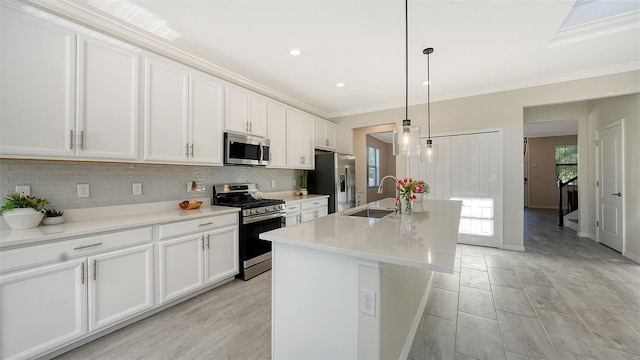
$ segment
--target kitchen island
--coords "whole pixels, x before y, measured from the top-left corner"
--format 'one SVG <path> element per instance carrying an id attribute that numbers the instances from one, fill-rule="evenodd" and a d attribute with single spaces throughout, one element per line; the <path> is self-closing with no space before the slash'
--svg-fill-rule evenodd
<path id="1" fill-rule="evenodd" d="M 395 199 L 386 199 L 291 227 L 286 227 L 261 234 L 261 239 L 273 241 L 272 359 L 327 358 L 338 359 L 403 359 L 407 357 L 431 287 L 433 271 L 453 273 L 461 205 L 460 201 L 433 200 L 415 204 L 412 214 L 370 212 L 370 216 L 385 216 L 378 218 L 366 216 L 366 209 L 384 210 L 395 209 Z"/>

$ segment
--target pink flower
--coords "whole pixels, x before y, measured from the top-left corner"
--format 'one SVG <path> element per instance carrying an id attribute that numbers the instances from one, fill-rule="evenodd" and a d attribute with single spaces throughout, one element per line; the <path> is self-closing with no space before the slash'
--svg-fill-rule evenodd
<path id="1" fill-rule="evenodd" d="M 412 178 L 408 178 L 410 179 L 408 180 L 410 183 L 414 181 L 413 180 Z"/>
<path id="2" fill-rule="evenodd" d="M 409 180 L 406 178 L 405 177 L 403 181 L 406 182 Z"/>
<path id="3" fill-rule="evenodd" d="M 422 180 L 421 180 L 417 183 L 420 185 L 424 185 L 426 183 Z"/>
<path id="4" fill-rule="evenodd" d="M 401 200 L 400 199 L 400 196 L 396 196 L 395 199 L 397 201 Z"/>

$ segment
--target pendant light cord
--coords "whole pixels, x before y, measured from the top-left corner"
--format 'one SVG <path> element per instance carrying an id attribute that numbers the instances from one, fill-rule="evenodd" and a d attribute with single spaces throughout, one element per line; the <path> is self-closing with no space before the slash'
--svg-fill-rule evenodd
<path id="1" fill-rule="evenodd" d="M 430 103 L 430 54 L 428 51 L 427 56 L 427 95 L 428 115 L 428 139 L 431 140 L 430 131 L 430 120 L 431 116 Z"/>
<path id="2" fill-rule="evenodd" d="M 408 0 L 405 0 L 405 120 L 408 120 L 408 63 Z"/>

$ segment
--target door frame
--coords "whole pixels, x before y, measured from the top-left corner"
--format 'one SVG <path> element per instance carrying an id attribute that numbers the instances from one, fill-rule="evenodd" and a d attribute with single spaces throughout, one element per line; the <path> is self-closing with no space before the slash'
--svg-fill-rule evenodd
<path id="1" fill-rule="evenodd" d="M 595 130 L 595 140 L 596 144 L 595 149 L 595 180 L 597 185 L 599 185 L 600 177 L 600 132 L 607 129 L 617 126 L 621 126 L 621 150 L 621 161 L 622 165 L 621 170 L 621 177 L 623 181 L 621 180 L 622 194 L 626 194 L 625 181 L 625 169 L 624 165 L 625 161 L 625 132 L 624 119 L 620 119 L 607 124 Z M 626 231 L 625 233 L 626 215 L 625 211 L 626 205 L 626 198 L 624 195 L 622 198 L 621 212 L 622 216 L 622 227 L 621 231 L 622 237 L 622 249 L 621 254 L 625 257 L 626 247 Z M 596 221 L 598 225 L 600 221 L 600 186 L 595 186 L 595 203 Z M 596 242 L 600 243 L 599 234 L 600 230 L 599 225 L 596 227 L 595 236 Z"/>

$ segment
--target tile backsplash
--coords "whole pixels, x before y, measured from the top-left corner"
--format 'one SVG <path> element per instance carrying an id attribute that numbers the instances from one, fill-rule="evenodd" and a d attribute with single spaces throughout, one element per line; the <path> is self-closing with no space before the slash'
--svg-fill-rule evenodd
<path id="1" fill-rule="evenodd" d="M 14 192 L 17 185 L 30 185 L 31 195 L 48 199 L 52 207 L 59 209 L 70 209 L 153 202 L 205 197 L 212 198 L 212 184 L 229 183 L 257 183 L 260 190 L 264 192 L 277 192 L 294 190 L 293 181 L 296 177 L 296 171 L 285 169 L 270 169 L 262 167 L 234 166 L 216 167 L 107 163 L 0 159 L 0 193 L 3 197 Z M 90 198 L 77 198 L 76 184 L 90 184 Z M 199 188 L 204 188 L 203 192 L 187 192 L 186 183 L 195 180 Z M 132 183 L 142 183 L 143 195 L 132 195 Z M 276 187 L 270 187 L 273 179 Z"/>

